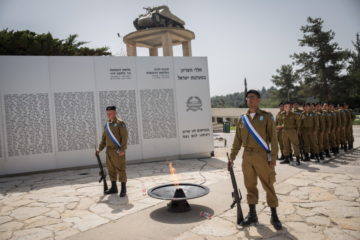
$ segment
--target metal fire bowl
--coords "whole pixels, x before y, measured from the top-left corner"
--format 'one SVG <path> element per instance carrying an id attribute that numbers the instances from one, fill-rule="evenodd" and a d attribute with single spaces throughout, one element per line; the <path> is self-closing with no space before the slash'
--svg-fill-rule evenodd
<path id="1" fill-rule="evenodd" d="M 210 189 L 205 186 L 196 184 L 184 183 L 180 183 L 178 187 L 182 189 L 186 197 L 174 197 L 177 188 L 174 184 L 170 184 L 162 185 L 152 188 L 148 190 L 148 195 L 154 198 L 164 200 L 172 200 L 167 206 L 169 211 L 174 212 L 185 212 L 191 210 L 190 206 L 186 200 L 191 199 L 198 198 L 207 195 Z"/>

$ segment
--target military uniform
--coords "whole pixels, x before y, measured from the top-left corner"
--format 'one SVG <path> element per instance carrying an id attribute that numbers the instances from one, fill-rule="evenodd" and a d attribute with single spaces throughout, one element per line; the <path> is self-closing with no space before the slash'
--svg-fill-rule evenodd
<path id="1" fill-rule="evenodd" d="M 125 156 L 119 156 L 118 151 L 119 151 L 118 147 L 111 139 L 105 128 L 105 125 L 101 141 L 98 148 L 101 152 L 106 146 L 106 163 L 108 170 L 111 182 L 118 180 L 123 183 L 127 181 Z M 121 145 L 120 151 L 125 152 L 127 148 L 128 131 L 124 122 L 118 119 L 116 119 L 109 123 L 110 130 Z"/>
<path id="2" fill-rule="evenodd" d="M 276 172 L 274 168 L 270 167 L 267 158 L 267 153 L 256 141 L 247 129 L 242 119 L 240 119 L 236 129 L 236 133 L 232 147 L 230 158 L 234 161 L 242 145 L 244 149 L 242 167 L 244 177 L 244 181 L 247 191 L 247 200 L 250 205 L 259 203 L 258 202 L 257 176 L 259 178 L 266 193 L 266 197 L 268 205 L 273 208 L 278 207 L 278 199 L 275 192 L 274 185 Z M 249 111 L 246 115 L 251 122 L 253 126 L 260 136 L 271 145 L 271 153 L 272 161 L 277 161 L 278 145 L 274 120 L 271 113 L 258 109 L 252 119 Z"/>
<path id="3" fill-rule="evenodd" d="M 317 139 L 318 141 L 318 149 L 320 157 L 320 159 L 324 160 L 323 156 L 323 152 L 325 152 L 324 142 L 324 138 L 326 127 L 326 121 L 327 121 L 325 113 L 326 112 L 320 111 L 317 112 L 319 122 L 318 123 Z"/>
<path id="4" fill-rule="evenodd" d="M 329 151 L 331 147 L 330 142 L 331 135 L 332 129 L 332 121 L 331 112 L 329 111 L 322 111 L 322 113 L 324 116 L 324 127 L 323 144 L 324 149 L 327 157 L 330 157 L 330 155 Z"/>
<path id="5" fill-rule="evenodd" d="M 335 111 L 330 110 L 332 126 L 331 130 L 330 139 L 330 143 L 332 150 L 332 151 L 335 155 L 337 152 L 337 133 L 338 119 L 336 114 Z"/>
<path id="6" fill-rule="evenodd" d="M 299 142 L 298 135 L 298 131 L 300 127 L 300 121 L 298 115 L 293 112 L 286 113 L 285 111 L 281 113 L 279 123 L 280 126 L 283 126 L 283 135 L 284 149 L 284 153 L 285 157 L 289 157 L 289 156 L 291 152 L 291 145 L 292 145 L 294 152 L 295 155 L 298 159 L 300 155 Z"/>
<path id="7" fill-rule="evenodd" d="M 277 138 L 280 149 L 281 155 L 281 160 L 284 156 L 284 152 L 283 154 L 284 147 L 282 133 L 283 133 L 283 129 L 281 128 L 277 128 L 276 133 L 277 131 Z M 280 116 L 282 112 L 280 110 L 279 112 L 276 116 L 275 123 L 276 126 L 282 125 L 280 123 Z"/>
<path id="8" fill-rule="evenodd" d="M 315 112 L 303 112 L 300 117 L 301 123 L 301 132 L 304 142 L 304 148 L 305 156 L 307 161 L 309 160 L 308 155 L 309 153 L 312 148 L 314 152 L 317 157 L 318 151 L 318 147 L 316 143 L 315 145 L 315 138 L 318 128 L 318 123 Z"/>
<path id="9" fill-rule="evenodd" d="M 341 143 L 341 126 L 342 128 L 341 114 L 339 109 L 338 109 L 334 111 L 336 116 L 337 122 L 337 127 L 335 132 L 336 136 L 336 148 L 338 148 Z"/>
<path id="10" fill-rule="evenodd" d="M 347 109 L 349 113 L 349 118 L 350 120 L 348 124 L 348 129 L 347 127 L 348 135 L 347 133 L 348 139 L 349 149 L 352 149 L 353 147 L 354 138 L 353 135 L 353 128 L 352 124 L 356 117 L 352 110 L 353 109 Z"/>

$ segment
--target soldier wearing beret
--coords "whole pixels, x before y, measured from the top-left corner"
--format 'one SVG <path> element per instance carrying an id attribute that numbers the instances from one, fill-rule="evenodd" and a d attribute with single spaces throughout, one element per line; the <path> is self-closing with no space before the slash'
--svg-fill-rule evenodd
<path id="1" fill-rule="evenodd" d="M 120 197 L 126 197 L 126 184 L 127 180 L 125 154 L 127 146 L 128 132 L 125 123 L 117 118 L 116 106 L 108 106 L 106 109 L 106 113 L 108 119 L 104 127 L 102 139 L 96 152 L 97 154 L 101 151 L 106 147 L 106 166 L 107 166 L 110 178 L 112 184 L 110 189 L 104 193 L 109 194 L 118 193 L 118 190 L 116 182 L 118 179 L 121 185 Z"/>
<path id="2" fill-rule="evenodd" d="M 266 193 L 267 202 L 271 210 L 271 224 L 278 230 L 282 229 L 282 225 L 278 217 L 276 210 L 278 206 L 278 199 L 274 188 L 275 178 L 275 169 L 278 151 L 278 144 L 274 119 L 271 113 L 259 109 L 260 95 L 258 91 L 254 90 L 249 90 L 246 94 L 246 100 L 249 108 L 248 112 L 241 117 L 238 123 L 229 161 L 228 164 L 232 165 L 241 147 L 244 148 L 242 167 L 244 178 L 244 183 L 247 190 L 247 200 L 250 209 L 248 215 L 240 224 L 242 226 L 248 226 L 253 223 L 257 223 L 258 220 L 255 207 L 258 202 L 258 198 L 257 179 L 259 178 Z"/>

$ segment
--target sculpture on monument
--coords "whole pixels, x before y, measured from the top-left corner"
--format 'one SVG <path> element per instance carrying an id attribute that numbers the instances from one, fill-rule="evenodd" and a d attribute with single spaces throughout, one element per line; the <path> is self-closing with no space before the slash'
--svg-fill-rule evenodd
<path id="1" fill-rule="evenodd" d="M 141 15 L 133 21 L 133 23 L 136 29 L 139 30 L 150 28 L 161 27 L 167 27 L 184 28 L 185 22 L 176 16 L 171 13 L 168 6 L 164 5 L 160 5 L 162 6 L 154 7 L 143 7 L 146 11 L 146 13 Z"/>

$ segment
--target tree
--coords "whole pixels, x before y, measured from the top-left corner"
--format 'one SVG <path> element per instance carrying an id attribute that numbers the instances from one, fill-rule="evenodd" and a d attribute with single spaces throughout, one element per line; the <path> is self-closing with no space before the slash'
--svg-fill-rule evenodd
<path id="1" fill-rule="evenodd" d="M 332 30 L 326 31 L 323 30 L 323 21 L 319 18 L 314 18 L 308 17 L 307 21 L 308 25 L 302 26 L 301 30 L 303 33 L 303 38 L 299 40 L 299 46 L 310 48 L 308 52 L 295 53 L 291 56 L 295 62 L 300 67 L 298 73 L 304 78 L 305 84 L 309 86 L 311 90 L 311 92 L 314 96 L 326 101 L 335 100 L 332 96 L 336 91 L 337 87 L 341 85 L 343 80 L 340 74 L 342 70 L 344 70 L 346 60 L 348 55 L 346 51 L 342 50 L 334 40 L 335 34 Z"/>
<path id="2" fill-rule="evenodd" d="M 43 34 L 39 34 L 32 32 L 28 30 L 22 31 L 16 31 L 5 29 L 0 32 L 0 55 L 39 55 L 52 56 L 56 55 L 69 56 L 92 56 L 111 55 L 107 47 L 97 48 L 92 49 L 92 48 L 84 47 L 82 46 L 88 42 L 77 41 L 78 35 L 74 34 L 63 40 L 55 38 L 49 33 Z"/>
<path id="3" fill-rule="evenodd" d="M 346 93 L 347 100 L 352 106 L 356 107 L 360 107 L 360 38 L 359 33 L 356 33 L 356 38 L 353 44 L 355 51 L 349 51 L 349 64 L 347 68 L 348 75 L 346 76 L 346 80 L 344 80 L 348 83 L 346 84 L 348 92 Z"/>
<path id="4" fill-rule="evenodd" d="M 295 85 L 300 81 L 300 77 L 298 73 L 294 71 L 292 65 L 288 64 L 286 65 L 282 65 L 279 70 L 278 68 L 276 71 L 277 74 L 272 76 L 271 80 L 276 86 L 280 88 L 278 92 L 277 93 L 279 98 L 284 100 L 286 98 L 289 102 L 290 100 L 290 94 L 295 92 Z"/>

